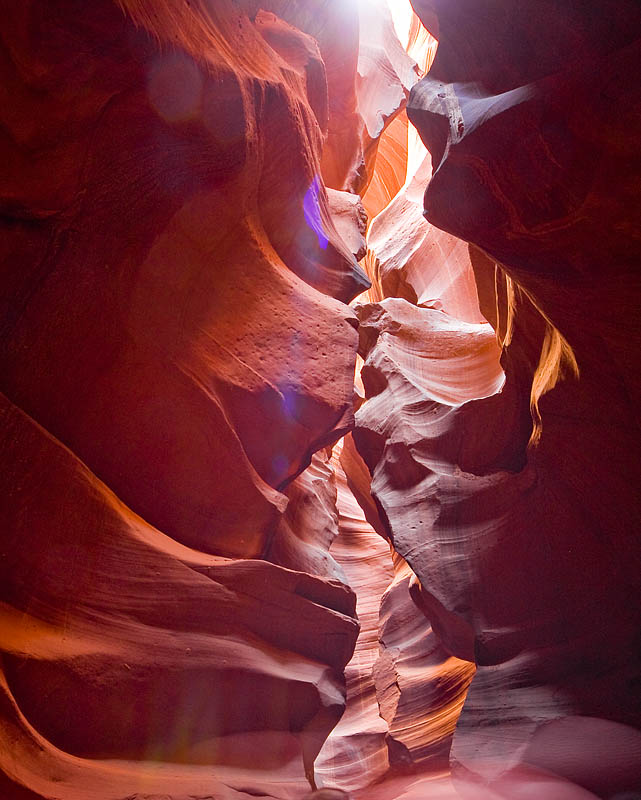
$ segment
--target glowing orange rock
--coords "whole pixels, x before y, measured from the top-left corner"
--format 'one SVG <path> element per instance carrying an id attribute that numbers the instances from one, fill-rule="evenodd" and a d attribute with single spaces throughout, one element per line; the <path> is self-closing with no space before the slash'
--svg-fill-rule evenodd
<path id="1" fill-rule="evenodd" d="M 315 755 L 344 707 L 344 669 L 356 639 L 353 593 L 338 580 L 315 577 L 300 570 L 320 571 L 321 538 L 314 558 L 291 570 L 267 561 L 278 528 L 293 518 L 296 491 L 314 493 L 301 476 L 286 520 L 287 485 L 309 465 L 312 455 L 351 427 L 357 320 L 344 303 L 367 284 L 350 247 L 337 232 L 320 172 L 325 120 L 323 63 L 311 38 L 265 13 L 252 20 L 234 3 L 98 1 L 78 14 L 74 4 L 25 5 L 6 14 L 2 31 L 3 79 L 14 99 L 2 107 L 4 171 L 0 183 L 3 208 L 2 365 L 3 509 L 1 770 L 3 797 L 117 798 L 143 796 L 246 798 L 245 790 L 273 797 L 306 792 Z"/>
<path id="2" fill-rule="evenodd" d="M 6 503 L 3 507 L 2 607 L 1 612 L 3 727 L 0 742 L 0 765 L 5 779 L 46 796 L 60 792 L 72 799 L 92 793 L 114 799 L 142 784 L 157 792 L 164 783 L 173 793 L 202 791 L 209 780 L 215 786 L 277 788 L 279 781 L 292 780 L 304 791 L 303 762 L 309 768 L 328 731 L 342 710 L 342 667 L 350 656 L 357 631 L 353 595 L 345 586 L 271 565 L 264 561 L 223 559 L 187 548 L 135 516 L 73 453 L 3 398 L 3 469 Z M 157 762 L 173 762 L 171 773 L 159 766 Z"/>
<path id="3" fill-rule="evenodd" d="M 378 260 L 378 273 L 381 286 L 386 296 L 402 297 L 414 303 L 440 308 L 452 316 L 467 322 L 478 323 L 484 321 L 478 306 L 477 291 L 467 243 L 432 226 L 423 216 L 423 196 L 432 172 L 430 155 L 426 151 L 415 176 L 410 176 L 402 191 L 398 193 L 373 222 L 368 237 L 369 246 Z"/>
<path id="4" fill-rule="evenodd" d="M 346 476 L 340 462 L 340 443 L 335 450 L 333 461 L 337 479 L 339 522 L 340 533 L 332 545 L 331 554 L 341 566 L 350 585 L 357 594 L 357 615 L 361 626 L 353 656 L 346 668 L 347 703 L 345 713 L 326 741 L 315 763 L 315 773 L 319 785 L 351 791 L 370 785 L 386 774 L 390 766 L 387 738 L 388 726 L 380 714 L 374 668 L 379 656 L 379 611 L 380 599 L 392 577 L 393 571 L 389 545 L 369 525 L 348 486 Z"/>
<path id="5" fill-rule="evenodd" d="M 347 704 L 345 713 L 328 738 L 315 763 L 316 780 L 323 785 L 358 792 L 389 780 L 399 771 L 433 776 L 446 768 L 454 727 L 474 669 L 473 665 L 450 656 L 443 648 L 415 603 L 411 586 L 416 579 L 406 563 L 394 552 L 380 534 L 384 529 L 369 493 L 369 475 L 349 436 L 335 448 L 333 461 L 337 477 L 340 535 L 333 541 L 331 553 L 343 568 L 350 585 L 357 593 L 357 611 L 361 628 L 353 656 L 346 668 Z"/>

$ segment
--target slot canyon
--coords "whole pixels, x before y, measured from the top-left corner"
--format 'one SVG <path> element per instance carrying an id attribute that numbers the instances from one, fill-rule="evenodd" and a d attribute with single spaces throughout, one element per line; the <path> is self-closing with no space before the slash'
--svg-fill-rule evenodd
<path id="1" fill-rule="evenodd" d="M 0 800 L 641 800 L 641 4 L 634 0 L 348 0 L 0 0 L 2 202 L 0 642 Z"/>

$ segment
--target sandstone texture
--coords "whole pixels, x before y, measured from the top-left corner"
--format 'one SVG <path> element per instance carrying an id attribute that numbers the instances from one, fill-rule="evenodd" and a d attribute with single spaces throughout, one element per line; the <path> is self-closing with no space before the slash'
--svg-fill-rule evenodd
<path id="1" fill-rule="evenodd" d="M 406 562 L 395 553 L 385 538 L 385 530 L 370 492 L 370 480 L 367 468 L 356 450 L 352 437 L 348 436 L 334 448 L 333 463 L 336 477 L 340 535 L 332 542 L 331 553 L 343 569 L 347 580 L 357 595 L 357 612 L 361 628 L 353 656 L 346 668 L 347 702 L 345 713 L 328 738 L 315 763 L 316 779 L 325 786 L 356 793 L 372 791 L 374 786 L 388 787 L 388 796 L 393 797 L 395 775 L 418 775 L 430 782 L 447 772 L 452 735 L 474 668 L 473 664 L 451 656 L 443 647 L 424 614 L 418 611 L 411 585 L 417 581 Z M 447 777 L 443 782 L 448 791 L 454 791 Z"/>
<path id="2" fill-rule="evenodd" d="M 6 800 L 560 800 L 641 798 L 640 371 L 641 10 L 636 0 L 413 0 L 413 6 L 377 0 L 28 0 L 0 3 L 0 153 L 0 464 L 0 799 Z"/>
<path id="3" fill-rule="evenodd" d="M 402 297 L 360 307 L 363 379 L 368 399 L 357 415 L 356 441 L 372 472 L 372 490 L 394 547 L 418 575 L 414 593 L 449 652 L 478 666 L 457 727 L 452 756 L 456 776 L 505 797 L 606 797 L 640 788 L 640 600 L 638 380 L 639 332 L 639 203 L 631 200 L 639 181 L 639 39 L 641 20 L 637 4 L 448 3 L 435 1 L 414 4 L 426 27 L 440 40 L 432 71 L 413 88 L 407 110 L 430 153 L 434 170 L 423 201 L 428 222 L 471 244 L 467 258 L 476 278 L 480 308 L 497 333 L 468 317 L 460 279 L 443 293 L 440 307 L 432 302 L 428 256 L 415 272 L 409 258 L 399 266 L 385 236 L 380 245 L 379 284 Z"/>
<path id="4" fill-rule="evenodd" d="M 368 285 L 355 257 L 362 248 L 362 212 L 350 200 L 331 204 L 319 173 L 328 123 L 328 80 L 317 40 L 267 8 L 253 11 L 230 2 L 96 2 L 89 5 L 62 2 L 6 5 L 2 33 L 3 134 L 2 215 L 2 634 L 1 795 L 7 797 L 101 798 L 302 796 L 309 788 L 314 758 L 344 708 L 344 668 L 358 633 L 354 596 L 326 551 L 335 532 L 335 502 L 322 450 L 351 427 L 356 319 L 344 302 Z M 335 25 L 336 7 L 320 7 L 327 26 Z"/>

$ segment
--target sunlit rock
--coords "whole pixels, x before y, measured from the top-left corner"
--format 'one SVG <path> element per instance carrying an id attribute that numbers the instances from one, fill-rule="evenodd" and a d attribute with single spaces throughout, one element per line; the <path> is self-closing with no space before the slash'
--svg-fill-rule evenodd
<path id="1" fill-rule="evenodd" d="M 407 344 L 400 319 L 398 332 L 374 319 L 378 340 L 364 334 L 371 374 L 363 376 L 371 398 L 359 413 L 357 439 L 374 472 L 372 491 L 386 510 L 395 545 L 419 575 L 421 599 L 448 650 L 476 660 L 477 670 L 456 731 L 452 756 L 458 776 L 510 798 L 548 791 L 555 797 L 609 796 L 638 788 L 639 671 L 639 542 L 634 533 L 639 512 L 637 411 L 639 334 L 638 203 L 629 201 L 638 182 L 639 94 L 635 74 L 641 18 L 636 3 L 578 5 L 417 2 L 414 7 L 440 42 L 433 69 L 412 91 L 407 111 L 431 154 L 435 170 L 424 197 L 427 221 L 476 246 L 471 251 L 482 308 L 498 332 L 506 381 L 501 393 L 458 398 L 458 379 L 428 386 L 423 375 L 446 375 L 427 366 L 425 348 Z M 607 728 L 611 750 L 596 744 Z M 390 414 L 392 395 L 406 410 Z M 408 533 L 411 507 L 417 534 Z M 394 499 L 403 484 L 403 503 Z M 470 389 L 478 375 L 468 372 Z"/>
<path id="2" fill-rule="evenodd" d="M 639 60 L 641 13 L 636 0 L 587 3 L 414 0 L 426 28 L 406 5 L 375 0 L 99 0 L 89 2 L 6 3 L 0 40 L 2 245 L 0 647 L 0 794 L 3 800 L 339 800 L 590 800 L 630 800 L 641 790 L 639 464 Z"/>
<path id="3" fill-rule="evenodd" d="M 357 636 L 353 597 L 326 553 L 332 520 L 331 497 L 304 472 L 315 452 L 338 439 L 352 425 L 356 318 L 343 302 L 368 285 L 351 249 L 335 229 L 325 189 L 318 176 L 327 121 L 325 69 L 314 39 L 266 11 L 251 19 L 233 3 L 103 2 L 78 10 L 72 4 L 26 5 L 4 15 L 2 80 L 14 99 L 2 109 L 5 163 L 0 189 L 3 204 L 2 389 L 7 398 L 3 415 L 3 702 L 0 752 L 3 797 L 190 797 L 301 796 L 313 780 L 312 762 L 344 706 L 344 670 Z M 305 495 L 328 511 L 325 523 L 303 507 Z M 320 532 L 287 529 L 312 519 Z"/>

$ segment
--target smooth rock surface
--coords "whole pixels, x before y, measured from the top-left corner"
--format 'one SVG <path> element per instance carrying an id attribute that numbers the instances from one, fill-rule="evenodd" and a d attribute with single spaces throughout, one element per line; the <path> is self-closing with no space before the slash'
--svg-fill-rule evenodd
<path id="1" fill-rule="evenodd" d="M 331 476 L 319 452 L 352 426 L 356 317 L 344 303 L 368 285 L 356 262 L 363 223 L 351 198 L 338 234 L 320 171 L 329 117 L 327 72 L 317 41 L 267 7 L 251 16 L 233 2 L 95 2 L 88 6 L 62 0 L 46 5 L 29 2 L 4 9 L 1 73 L 4 170 L 0 179 L 2 284 L 0 313 L 2 392 L 2 709 L 0 713 L 0 768 L 3 798 L 230 798 L 257 795 L 297 799 L 309 790 L 313 759 L 344 708 L 344 674 L 356 640 L 355 597 L 326 551 L 335 532 L 336 509 Z M 328 28 L 337 25 L 331 3 L 322 12 Z"/>
<path id="2" fill-rule="evenodd" d="M 373 473 L 372 488 L 396 547 L 421 579 L 415 593 L 449 652 L 476 661 L 477 670 L 456 731 L 452 756 L 458 778 L 496 791 L 501 796 L 610 796 L 640 789 L 638 730 L 641 725 L 639 611 L 641 554 L 636 530 L 639 513 L 638 359 L 639 349 L 639 203 L 632 200 L 639 181 L 639 40 L 641 21 L 637 4 L 446 3 L 417 0 L 414 7 L 440 43 L 431 73 L 413 88 L 407 110 L 431 154 L 435 169 L 424 198 L 428 222 L 474 245 L 470 250 L 482 311 L 496 328 L 506 383 L 492 388 L 478 337 L 459 326 L 458 347 L 439 346 L 452 323 L 443 313 L 413 310 L 388 301 L 362 309 L 363 380 L 370 398 L 358 413 L 356 440 Z M 464 384 L 455 363 L 467 363 Z M 606 730 L 611 750 L 597 743 Z"/>

